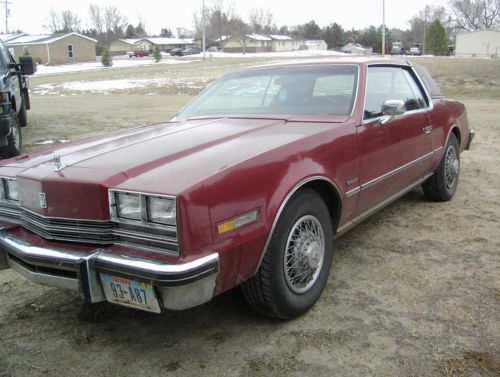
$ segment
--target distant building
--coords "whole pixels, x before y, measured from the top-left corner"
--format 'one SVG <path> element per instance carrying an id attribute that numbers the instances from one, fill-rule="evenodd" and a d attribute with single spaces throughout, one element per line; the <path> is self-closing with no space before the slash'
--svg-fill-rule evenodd
<path id="1" fill-rule="evenodd" d="M 327 50 L 328 47 L 325 41 L 323 40 L 306 40 L 304 44 L 305 45 L 307 50 Z"/>
<path id="2" fill-rule="evenodd" d="M 373 50 L 372 48 L 365 47 L 362 45 L 358 43 L 348 43 L 342 47 L 342 52 L 351 54 L 360 55 L 371 55 Z"/>
<path id="3" fill-rule="evenodd" d="M 192 39 L 169 38 L 157 37 L 144 37 L 146 38 L 126 39 L 121 39 L 114 42 L 110 45 L 110 53 L 113 55 L 121 55 L 125 54 L 129 51 L 139 50 L 148 51 L 152 54 L 157 46 L 161 52 L 169 52 L 175 48 L 180 48 L 185 49 L 194 45 L 194 40 Z"/>
<path id="4" fill-rule="evenodd" d="M 9 49 L 12 49 L 16 57 L 26 54 L 31 55 L 36 62 L 40 64 L 49 64 L 53 65 L 77 62 L 96 61 L 96 40 L 85 36 L 75 32 L 71 33 L 58 33 L 50 35 L 31 35 L 24 33 L 13 35 L 4 35 L 0 36 Z"/>
<path id="5" fill-rule="evenodd" d="M 112 43 L 109 50 L 111 55 L 123 55 L 130 51 L 139 50 L 146 51 L 150 51 L 151 47 L 151 43 L 146 40 L 147 39 L 141 38 L 136 38 L 134 39 L 120 39 Z"/>
<path id="6" fill-rule="evenodd" d="M 455 49 L 455 55 L 458 57 L 500 57 L 500 31 L 492 30 L 478 30 L 478 31 L 458 33 L 456 34 Z"/>
<path id="7" fill-rule="evenodd" d="M 240 53 L 244 52 L 248 53 L 267 52 L 271 52 L 271 46 L 273 39 L 267 36 L 258 34 L 248 34 L 242 37 L 237 37 L 233 36 L 225 40 L 224 45 L 224 52 L 229 52 Z"/>
<path id="8" fill-rule="evenodd" d="M 302 40 L 294 39 L 288 36 L 282 35 L 268 35 L 271 39 L 271 49 L 273 52 L 288 51 L 294 51 L 299 50 L 303 42 Z"/>

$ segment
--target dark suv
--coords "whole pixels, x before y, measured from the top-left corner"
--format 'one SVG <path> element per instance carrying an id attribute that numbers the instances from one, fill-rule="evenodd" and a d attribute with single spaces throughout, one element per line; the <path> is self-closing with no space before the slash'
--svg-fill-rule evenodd
<path id="1" fill-rule="evenodd" d="M 21 56 L 18 64 L 9 52 L 4 44 L 0 40 L 0 158 L 8 158 L 21 154 L 22 142 L 21 127 L 27 126 L 27 111 L 30 107 L 28 88 L 28 81 L 25 75 L 32 75 L 35 71 L 35 66 L 32 57 L 28 56 Z"/>

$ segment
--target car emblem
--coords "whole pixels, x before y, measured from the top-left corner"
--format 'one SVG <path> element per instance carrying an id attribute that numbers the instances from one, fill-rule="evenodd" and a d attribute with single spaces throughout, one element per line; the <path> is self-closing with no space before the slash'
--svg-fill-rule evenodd
<path id="1" fill-rule="evenodd" d="M 47 208 L 47 201 L 46 194 L 42 192 L 43 193 L 39 193 L 39 200 L 40 208 Z"/>
<path id="2" fill-rule="evenodd" d="M 61 161 L 61 157 L 58 155 L 54 154 L 53 157 L 54 164 L 55 166 L 55 170 L 56 172 L 62 170 L 63 168 Z"/>

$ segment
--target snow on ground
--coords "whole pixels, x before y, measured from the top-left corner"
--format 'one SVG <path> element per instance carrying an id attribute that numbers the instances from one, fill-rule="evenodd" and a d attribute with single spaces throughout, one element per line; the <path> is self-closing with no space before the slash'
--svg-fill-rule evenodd
<path id="1" fill-rule="evenodd" d="M 202 58 L 203 54 L 190 55 L 182 58 L 172 57 L 168 54 L 162 52 L 162 59 L 157 64 L 153 57 L 139 57 L 117 56 L 113 57 L 113 67 L 105 67 L 101 64 L 100 59 L 94 62 L 86 62 L 70 64 L 47 66 L 38 64 L 35 76 L 42 76 L 66 73 L 78 72 L 96 70 L 107 70 L 132 67 L 147 66 L 158 64 L 177 64 L 188 63 Z M 316 50 L 305 50 L 301 51 L 277 52 L 255 53 L 248 53 L 244 54 L 240 53 L 210 52 L 206 52 L 206 58 L 210 59 L 221 58 L 265 58 L 304 57 L 327 56 L 347 56 L 343 53 L 334 51 Z"/>
<path id="2" fill-rule="evenodd" d="M 113 66 L 109 67 L 104 67 L 100 61 L 90 62 L 84 62 L 78 63 L 48 66 L 38 64 L 35 76 L 42 76 L 67 73 L 87 71 L 98 70 L 106 70 L 153 65 L 158 64 L 175 64 L 190 63 L 192 60 L 188 60 L 173 58 L 164 58 L 157 63 L 155 61 L 152 57 L 137 58 L 121 57 L 113 57 Z"/>
<path id="3" fill-rule="evenodd" d="M 95 94 L 109 94 L 115 91 L 123 90 L 149 88 L 172 87 L 177 88 L 179 94 L 183 94 L 187 89 L 191 90 L 195 89 L 198 90 L 203 88 L 216 77 L 177 78 L 166 78 L 144 79 L 127 79 L 97 80 L 89 81 L 85 80 L 64 82 L 60 84 L 49 83 L 35 86 L 31 89 L 31 93 L 38 95 L 63 95 L 60 91 L 66 91 L 73 95 L 74 94 L 90 93 Z"/>

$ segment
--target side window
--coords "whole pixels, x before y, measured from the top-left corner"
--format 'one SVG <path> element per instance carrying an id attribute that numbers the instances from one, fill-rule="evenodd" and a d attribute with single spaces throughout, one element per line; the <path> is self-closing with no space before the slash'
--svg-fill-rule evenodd
<path id="1" fill-rule="evenodd" d="M 427 98 L 424 94 L 420 85 L 415 81 L 415 77 L 408 71 L 404 69 L 404 72 L 411 87 L 417 99 L 420 108 L 424 108 L 429 106 L 429 103 Z"/>
<path id="2" fill-rule="evenodd" d="M 399 67 L 369 67 L 368 72 L 365 99 L 364 119 L 376 118 L 382 116 L 382 111 L 383 103 L 388 100 L 401 100 L 405 103 L 407 111 L 421 109 L 421 104 L 415 93 L 410 80 L 414 80 L 407 71 Z M 415 81 L 412 85 L 416 86 Z"/>
<path id="3" fill-rule="evenodd" d="M 68 47 L 68 54 L 69 58 L 73 58 L 74 57 L 73 46 L 74 45 L 69 44 Z"/>

